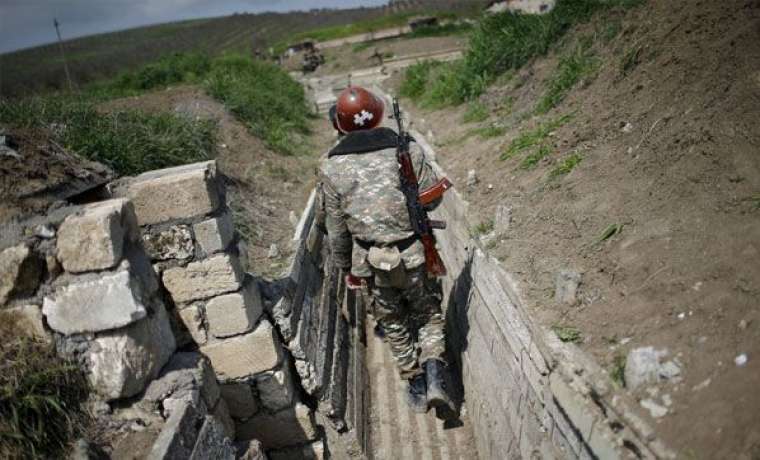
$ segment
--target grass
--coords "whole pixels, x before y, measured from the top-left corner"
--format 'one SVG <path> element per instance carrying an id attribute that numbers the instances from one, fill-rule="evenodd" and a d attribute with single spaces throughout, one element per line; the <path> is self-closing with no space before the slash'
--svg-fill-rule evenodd
<path id="1" fill-rule="evenodd" d="M 641 55 L 643 50 L 643 46 L 633 46 L 627 50 L 622 59 L 620 66 L 620 75 L 624 77 L 631 73 L 638 65 L 641 61 Z"/>
<path id="2" fill-rule="evenodd" d="M 84 432 L 89 420 L 81 405 L 87 398 L 89 390 L 85 376 L 76 364 L 59 358 L 53 346 L 33 339 L 18 336 L 17 327 L 18 318 L 6 312 L 0 315 L 0 458 L 65 458 L 67 447 Z"/>
<path id="3" fill-rule="evenodd" d="M 195 120 L 169 113 L 159 114 L 150 114 L 137 111 L 120 111 L 109 113 L 102 113 L 97 110 L 93 101 L 60 97 L 26 99 L 17 101 L 0 101 L 0 122 L 13 126 L 49 131 L 54 140 L 69 150 L 83 157 L 104 163 L 120 175 L 134 175 L 145 171 L 204 160 L 213 157 L 215 150 L 216 125 L 206 120 Z"/>
<path id="4" fill-rule="evenodd" d="M 552 170 L 549 174 L 550 178 L 555 178 L 564 175 L 568 174 L 579 164 L 580 164 L 583 158 L 580 154 L 573 153 L 559 163 L 559 165 Z"/>
<path id="5" fill-rule="evenodd" d="M 542 145 L 535 151 L 524 158 L 520 165 L 521 169 L 533 169 L 540 161 L 551 153 L 551 148 L 547 145 Z"/>
<path id="6" fill-rule="evenodd" d="M 554 73 L 548 81 L 548 88 L 544 95 L 539 99 L 536 108 L 537 114 L 544 114 L 562 102 L 569 91 L 579 82 L 583 79 L 591 76 L 598 67 L 598 61 L 589 50 L 590 43 L 577 45 L 571 52 L 561 57 Z"/>
<path id="7" fill-rule="evenodd" d="M 463 23 L 455 23 L 454 22 L 441 25 L 425 26 L 418 27 L 407 37 L 411 38 L 432 37 L 442 36 L 462 35 L 470 32 L 473 28 L 472 24 L 461 22 Z"/>
<path id="8" fill-rule="evenodd" d="M 352 46 L 352 52 L 357 53 L 361 52 L 373 46 L 373 42 L 367 41 L 365 42 L 359 42 Z"/>
<path id="9" fill-rule="evenodd" d="M 462 61 L 443 64 L 439 73 L 428 73 L 428 90 L 419 92 L 415 98 L 438 106 L 459 104 L 472 99 L 482 94 L 487 86 L 501 75 L 512 70 L 518 69 L 535 57 L 545 55 L 549 50 L 573 25 L 586 21 L 599 11 L 620 7 L 629 7 L 639 4 L 639 0 L 559 0 L 552 12 L 542 15 L 519 14 L 508 12 L 485 16 L 470 33 L 468 49 Z M 415 78 L 414 70 L 409 69 L 405 78 Z"/>
<path id="10" fill-rule="evenodd" d="M 487 125 L 487 126 L 475 129 L 472 133 L 484 139 L 492 138 L 501 136 L 505 134 L 506 128 L 501 126 L 495 125 Z"/>
<path id="11" fill-rule="evenodd" d="M 625 379 L 625 375 L 626 357 L 621 355 L 616 355 L 613 359 L 612 367 L 610 373 L 611 378 L 616 385 L 620 388 L 624 388 L 626 384 Z"/>
<path id="12" fill-rule="evenodd" d="M 582 342 L 582 334 L 578 329 L 571 326 L 557 325 L 552 325 L 551 329 L 557 336 L 562 342 L 571 343 L 578 343 Z"/>
<path id="13" fill-rule="evenodd" d="M 539 147 L 544 143 L 551 133 L 571 119 L 572 115 L 566 115 L 544 123 L 532 130 L 528 131 L 522 133 L 511 142 L 507 149 L 500 157 L 501 161 L 511 158 L 520 153 L 528 149 L 535 147 Z"/>
<path id="14" fill-rule="evenodd" d="M 488 234 L 493 231 L 494 227 L 494 220 L 492 219 L 490 220 L 482 221 L 471 229 L 471 233 L 473 237 L 475 237 Z"/>
<path id="15" fill-rule="evenodd" d="M 463 116 L 463 122 L 468 123 L 472 123 L 481 122 L 487 119 L 489 115 L 487 107 L 482 103 L 478 101 L 472 101 L 468 106 L 467 110 Z"/>

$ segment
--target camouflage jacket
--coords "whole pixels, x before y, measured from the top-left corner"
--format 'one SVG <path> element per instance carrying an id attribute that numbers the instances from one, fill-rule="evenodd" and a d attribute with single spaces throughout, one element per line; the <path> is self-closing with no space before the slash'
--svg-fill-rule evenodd
<path id="1" fill-rule="evenodd" d="M 399 168 L 394 147 L 374 151 L 337 155 L 326 158 L 321 165 L 321 184 L 325 225 L 336 265 L 344 269 L 350 268 L 354 275 L 364 277 L 372 275 L 366 260 L 367 250 L 355 243 L 356 239 L 379 246 L 388 245 L 411 237 L 413 233 L 404 196 L 400 188 Z M 436 174 L 425 156 L 422 148 L 416 142 L 410 142 L 410 153 L 421 190 L 432 186 L 437 180 Z M 423 245 L 417 241 L 400 254 L 406 269 L 416 268 L 424 263 Z"/>

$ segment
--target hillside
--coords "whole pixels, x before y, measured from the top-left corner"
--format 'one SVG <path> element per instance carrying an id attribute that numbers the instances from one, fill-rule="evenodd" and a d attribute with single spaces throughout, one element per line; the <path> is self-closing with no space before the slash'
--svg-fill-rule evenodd
<path id="1" fill-rule="evenodd" d="M 73 81 L 80 86 L 99 79 L 112 77 L 120 72 L 133 69 L 167 54 L 182 52 L 205 52 L 214 55 L 225 52 L 239 52 L 251 55 L 255 49 L 266 53 L 269 47 L 299 33 L 356 23 L 364 23 L 368 29 L 392 23 L 404 24 L 409 16 L 419 12 L 470 12 L 478 9 L 482 1 L 457 2 L 450 0 L 416 0 L 397 3 L 392 7 L 318 10 L 282 13 L 238 14 L 230 16 L 186 21 L 143 27 L 65 41 L 67 58 Z M 6 96 L 37 91 L 64 88 L 66 83 L 63 71 L 63 63 L 56 43 L 0 55 L 0 95 Z"/>

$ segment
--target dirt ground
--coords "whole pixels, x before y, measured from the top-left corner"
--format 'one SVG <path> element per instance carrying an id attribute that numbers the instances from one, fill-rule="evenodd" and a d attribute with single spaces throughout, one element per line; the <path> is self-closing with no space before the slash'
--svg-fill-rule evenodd
<path id="1" fill-rule="evenodd" d="M 331 142 L 330 133 L 316 127 L 321 125 L 319 120 L 314 119 L 313 154 L 301 156 L 287 156 L 271 151 L 257 138 L 251 135 L 243 124 L 237 120 L 219 103 L 194 86 L 179 86 L 148 94 L 112 101 L 101 106 L 101 110 L 136 109 L 148 111 L 171 111 L 195 117 L 210 118 L 218 121 L 217 157 L 220 170 L 228 178 L 227 189 L 227 202 L 232 211 L 237 229 L 248 242 L 249 270 L 266 277 L 276 277 L 286 268 L 285 264 L 292 250 L 290 244 L 294 229 L 291 219 L 291 212 L 299 218 L 315 181 L 315 168 L 319 156 Z M 271 244 L 276 244 L 279 250 L 279 256 L 272 258 L 268 256 Z"/>
<path id="2" fill-rule="evenodd" d="M 571 326 L 582 332 L 579 346 L 593 355 L 604 368 L 613 371 L 615 359 L 642 345 L 666 349 L 682 366 L 682 377 L 637 391 L 637 398 L 649 398 L 669 411 L 664 417 L 654 418 L 642 409 L 666 443 L 679 452 L 681 458 L 760 458 L 760 247 L 760 18 L 760 1 L 735 0 L 721 2 L 653 0 L 620 18 L 621 32 L 607 44 L 597 40 L 594 49 L 602 63 L 596 78 L 575 88 L 561 105 L 543 117 L 532 112 L 558 59 L 556 53 L 531 63 L 509 82 L 492 87 L 480 100 L 489 107 L 490 119 L 478 124 L 463 124 L 464 107 L 431 112 L 413 109 L 418 130 L 434 134 L 440 160 L 470 203 L 471 227 L 493 220 L 498 205 L 512 208 L 512 222 L 504 233 L 485 244 L 519 280 L 531 310 L 544 326 Z M 518 134 L 569 113 L 573 118 L 550 136 L 551 154 L 528 171 L 519 167 L 526 153 L 502 162 L 499 157 Z M 555 275 L 566 268 L 583 274 L 576 303 L 562 306 L 554 302 Z M 552 179 L 548 173 L 573 152 L 582 155 L 582 162 L 569 174 Z M 583 26 L 568 35 L 566 42 L 604 30 L 615 18 Z M 506 127 L 505 135 L 483 140 L 472 129 L 494 123 Z M 474 187 L 466 186 L 468 170 L 475 170 L 479 181 Z M 602 236 L 612 223 L 623 229 L 602 241 Z M 739 366 L 734 360 L 744 353 L 749 361 Z M 627 74 L 622 71 L 624 62 L 632 62 Z"/>

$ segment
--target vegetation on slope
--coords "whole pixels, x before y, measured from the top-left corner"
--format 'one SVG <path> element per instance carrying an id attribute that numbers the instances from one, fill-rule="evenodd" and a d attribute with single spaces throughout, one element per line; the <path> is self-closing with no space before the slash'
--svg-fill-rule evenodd
<path id="1" fill-rule="evenodd" d="M 85 429 L 89 419 L 80 405 L 86 400 L 89 389 L 84 375 L 76 364 L 57 357 L 53 345 L 17 335 L 17 318 L 13 315 L 6 312 L 0 314 L 0 458 L 64 458 L 67 448 Z"/>

